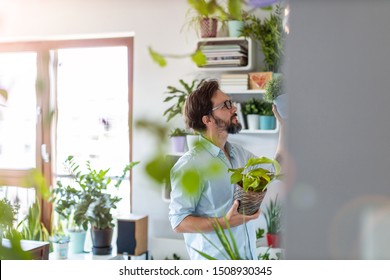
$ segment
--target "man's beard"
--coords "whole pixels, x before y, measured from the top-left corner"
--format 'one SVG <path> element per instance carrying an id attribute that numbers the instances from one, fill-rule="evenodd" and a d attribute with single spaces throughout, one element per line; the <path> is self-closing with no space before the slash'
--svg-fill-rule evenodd
<path id="1" fill-rule="evenodd" d="M 230 122 L 229 123 L 217 117 L 213 116 L 214 119 L 219 130 L 226 131 L 230 134 L 236 134 L 241 131 L 242 127 L 242 126 L 238 121 L 235 125 L 232 121 L 233 117 L 237 117 L 237 114 L 234 114 L 231 118 Z"/>

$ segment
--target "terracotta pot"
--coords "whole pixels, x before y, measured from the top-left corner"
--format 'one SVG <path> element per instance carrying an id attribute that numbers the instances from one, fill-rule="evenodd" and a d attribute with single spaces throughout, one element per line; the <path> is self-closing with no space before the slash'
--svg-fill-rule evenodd
<path id="1" fill-rule="evenodd" d="M 280 244 L 280 239 L 278 234 L 273 234 L 267 233 L 266 235 L 268 246 L 274 248 L 279 248 Z"/>
<path id="2" fill-rule="evenodd" d="M 204 18 L 200 20 L 200 27 L 201 37 L 204 38 L 216 37 L 217 33 L 217 27 L 218 23 L 216 19 L 210 18 Z"/>
<path id="3" fill-rule="evenodd" d="M 261 202 L 262 202 L 265 196 L 266 192 L 267 191 L 259 192 L 254 192 L 250 191 L 248 192 L 244 192 L 242 187 L 238 185 L 235 185 L 234 198 L 234 200 L 239 200 L 239 204 L 238 211 L 241 214 L 247 215 L 251 215 L 255 213 L 259 210 Z"/>

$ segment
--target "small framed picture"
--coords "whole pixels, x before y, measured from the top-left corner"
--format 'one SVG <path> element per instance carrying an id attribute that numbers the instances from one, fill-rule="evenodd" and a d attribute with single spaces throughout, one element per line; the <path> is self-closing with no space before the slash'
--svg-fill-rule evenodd
<path id="1" fill-rule="evenodd" d="M 255 72 L 253 73 L 249 73 L 249 89 L 258 90 L 263 90 L 265 87 L 266 83 L 272 79 L 272 72 Z"/>

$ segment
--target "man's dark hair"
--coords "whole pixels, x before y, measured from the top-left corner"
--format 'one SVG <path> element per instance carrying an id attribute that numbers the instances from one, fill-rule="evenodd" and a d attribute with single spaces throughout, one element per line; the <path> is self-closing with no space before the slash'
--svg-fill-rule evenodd
<path id="1" fill-rule="evenodd" d="M 206 131 L 206 126 L 202 121 L 202 117 L 209 114 L 213 107 L 211 99 L 219 89 L 219 84 L 217 80 L 207 80 L 199 84 L 196 90 L 193 91 L 187 98 L 184 107 L 184 117 L 187 127 L 191 128 L 196 131 L 201 132 Z"/>

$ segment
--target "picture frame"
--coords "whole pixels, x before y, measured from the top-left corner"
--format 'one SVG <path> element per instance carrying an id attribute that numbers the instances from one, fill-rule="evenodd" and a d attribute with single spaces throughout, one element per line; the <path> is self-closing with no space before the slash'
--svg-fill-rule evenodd
<path id="1" fill-rule="evenodd" d="M 272 72 L 252 72 L 254 73 L 249 73 L 249 89 L 254 90 L 264 90 L 266 85 L 268 81 L 272 80 Z"/>

